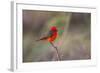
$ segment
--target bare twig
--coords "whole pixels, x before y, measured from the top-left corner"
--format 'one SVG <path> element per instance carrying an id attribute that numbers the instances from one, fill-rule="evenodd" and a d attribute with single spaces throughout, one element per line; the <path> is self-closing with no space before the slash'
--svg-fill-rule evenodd
<path id="1" fill-rule="evenodd" d="M 56 46 L 51 42 L 49 43 L 55 48 L 57 55 L 58 60 L 61 60 L 60 55 Z"/>

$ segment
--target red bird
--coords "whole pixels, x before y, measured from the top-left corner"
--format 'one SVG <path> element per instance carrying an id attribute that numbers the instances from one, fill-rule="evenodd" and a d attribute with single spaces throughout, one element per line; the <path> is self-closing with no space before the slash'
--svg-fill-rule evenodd
<path id="1" fill-rule="evenodd" d="M 48 34 L 48 35 L 43 37 L 36 41 L 43 40 L 47 40 L 51 43 L 57 38 L 58 32 L 57 34 L 58 31 L 56 27 L 54 26 L 52 26 Z"/>
<path id="2" fill-rule="evenodd" d="M 57 38 L 58 32 L 57 28 L 54 26 L 52 26 L 47 36 L 40 38 L 42 39 L 40 39 L 36 41 L 43 40 L 48 40 L 51 44 L 56 50 L 58 60 L 61 60 L 60 55 L 57 48 L 53 43 L 53 41 Z"/>

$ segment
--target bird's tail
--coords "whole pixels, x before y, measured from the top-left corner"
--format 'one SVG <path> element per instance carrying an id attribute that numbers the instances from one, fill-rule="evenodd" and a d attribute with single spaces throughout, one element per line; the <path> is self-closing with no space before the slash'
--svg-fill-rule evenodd
<path id="1" fill-rule="evenodd" d="M 44 38 L 41 38 L 35 41 L 45 40 L 48 38 L 46 37 L 42 37 Z"/>

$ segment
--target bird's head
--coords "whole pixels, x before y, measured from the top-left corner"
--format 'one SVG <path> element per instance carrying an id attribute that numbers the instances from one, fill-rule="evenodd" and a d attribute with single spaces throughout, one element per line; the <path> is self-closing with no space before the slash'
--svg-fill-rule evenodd
<path id="1" fill-rule="evenodd" d="M 52 26 L 51 29 L 52 31 L 56 31 L 57 33 L 57 27 L 56 26 Z"/>

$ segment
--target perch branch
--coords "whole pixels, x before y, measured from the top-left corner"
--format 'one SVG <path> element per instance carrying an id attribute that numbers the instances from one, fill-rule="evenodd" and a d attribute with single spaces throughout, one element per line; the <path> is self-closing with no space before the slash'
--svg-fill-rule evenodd
<path id="1" fill-rule="evenodd" d="M 58 48 L 51 42 L 49 43 L 55 48 L 57 55 L 58 60 L 61 60 L 60 55 L 58 51 Z"/>

